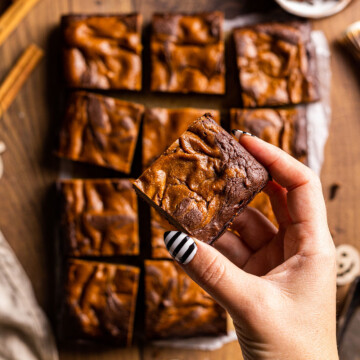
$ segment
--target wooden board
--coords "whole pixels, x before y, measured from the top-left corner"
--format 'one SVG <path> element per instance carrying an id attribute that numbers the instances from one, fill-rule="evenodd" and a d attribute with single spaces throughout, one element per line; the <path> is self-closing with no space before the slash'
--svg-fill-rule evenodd
<path id="1" fill-rule="evenodd" d="M 32 75 L 8 111 L 0 120 L 0 140 L 4 141 L 8 149 L 4 156 L 5 174 L 0 183 L 0 228 L 22 263 L 33 284 L 37 299 L 52 318 L 53 266 L 52 242 L 54 238 L 52 217 L 54 206 L 51 194 L 52 185 L 58 174 L 59 163 L 51 154 L 55 141 L 62 106 L 60 86 L 61 82 L 58 25 L 61 14 L 72 12 L 122 12 L 141 11 L 147 23 L 152 13 L 157 10 L 165 11 L 169 10 L 178 11 L 223 10 L 229 19 L 246 11 L 267 10 L 274 6 L 271 1 L 201 0 L 121 0 L 41 0 L 0 49 L 0 79 L 4 77 L 17 58 L 30 42 L 35 42 L 46 50 L 45 58 Z M 336 40 L 348 24 L 357 20 L 360 12 L 360 0 L 355 0 L 345 11 L 333 17 L 314 22 L 314 27 L 324 31 L 331 45 L 333 78 L 332 97 L 333 118 L 330 137 L 326 147 L 326 158 L 322 174 L 325 198 L 329 199 L 329 187 L 334 183 L 339 183 L 340 187 L 335 200 L 327 201 L 330 226 L 337 244 L 346 243 L 352 244 L 360 250 L 360 241 L 358 235 L 360 231 L 360 197 L 360 143 L 358 139 L 360 132 L 360 74 L 356 65 L 342 48 L 336 44 Z M 152 348 L 119 350 L 113 349 L 90 353 L 78 348 L 60 348 L 61 359 L 121 359 L 133 360 L 142 359 L 217 359 L 232 360 L 241 359 L 239 345 L 235 342 L 215 352 L 185 351 Z M 238 98 L 232 87 L 237 85 L 235 76 L 229 80 L 227 90 L 234 94 L 225 100 L 220 97 L 214 97 L 213 106 L 222 108 L 239 105 Z M 191 98 L 182 96 L 181 100 L 184 105 L 203 107 L 208 103 L 208 97 L 202 96 Z M 155 96 L 146 92 L 146 102 L 156 105 L 164 104 L 171 105 L 175 98 Z M 127 98 L 136 100 L 137 94 L 126 94 Z"/>

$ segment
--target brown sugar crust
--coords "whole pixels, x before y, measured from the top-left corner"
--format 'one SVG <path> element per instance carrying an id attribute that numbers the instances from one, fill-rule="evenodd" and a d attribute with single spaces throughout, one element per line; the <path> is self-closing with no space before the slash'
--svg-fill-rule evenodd
<path id="1" fill-rule="evenodd" d="M 61 194 L 62 204 L 62 214 L 61 219 L 62 233 L 68 256 L 100 256 L 133 255 L 139 254 L 138 222 L 137 209 L 137 198 L 130 179 L 119 179 L 83 180 L 75 179 L 59 181 L 58 186 Z"/>
<path id="2" fill-rule="evenodd" d="M 80 339 L 90 339 L 94 340 L 114 343 L 124 346 L 129 346 L 132 341 L 134 317 L 140 270 L 137 267 L 71 259 L 68 264 L 67 280 L 65 286 L 65 310 L 63 319 L 66 321 L 65 327 L 67 330 L 67 336 L 76 336 Z"/>
<path id="3" fill-rule="evenodd" d="M 169 222 L 182 231 L 187 233 L 196 238 L 211 244 L 224 232 L 234 218 L 268 182 L 269 174 L 236 140 L 211 119 L 210 115 L 206 114 L 191 124 L 187 131 L 182 134 L 134 183 L 135 191 L 165 216 Z"/>
<path id="4" fill-rule="evenodd" d="M 226 333 L 226 313 L 209 295 L 187 276 L 183 270 L 176 264 L 172 261 L 164 261 L 146 260 L 145 265 L 146 323 L 146 334 L 148 339 L 159 339 L 179 337 L 179 338 L 209 335 L 220 335 Z"/>
<path id="5" fill-rule="evenodd" d="M 143 126 L 143 168 L 146 169 L 148 167 L 183 133 L 194 120 L 206 113 L 211 113 L 214 120 L 218 123 L 220 123 L 220 116 L 219 111 L 206 109 L 185 108 L 177 109 L 155 108 L 150 108 L 145 111 Z"/>
<path id="6" fill-rule="evenodd" d="M 267 23 L 244 27 L 234 30 L 234 37 L 236 49 L 243 103 L 245 107 L 274 106 L 312 102 L 319 99 L 319 85 L 317 77 L 315 50 L 310 38 L 311 28 L 309 22 L 299 22 L 285 23 Z"/>
<path id="7" fill-rule="evenodd" d="M 143 105 L 120 100 L 113 98 L 85 92 L 76 92 L 71 94 L 59 138 L 59 148 L 57 155 L 74 160 L 91 163 L 121 171 L 128 174 L 130 171 L 141 120 L 144 109 Z"/>
<path id="8" fill-rule="evenodd" d="M 142 69 L 141 54 L 142 50 L 141 37 L 142 16 L 138 14 L 130 14 L 128 15 L 68 15 L 62 17 L 62 28 L 64 48 L 63 52 L 64 70 L 66 85 L 70 87 L 101 89 L 118 89 L 141 90 Z"/>
<path id="9" fill-rule="evenodd" d="M 223 15 L 220 11 L 190 15 L 174 14 L 157 14 L 153 15 L 151 46 L 152 75 L 151 90 L 155 91 L 188 93 L 192 92 L 221 94 L 225 93 L 225 74 L 223 30 L 222 32 Z"/>

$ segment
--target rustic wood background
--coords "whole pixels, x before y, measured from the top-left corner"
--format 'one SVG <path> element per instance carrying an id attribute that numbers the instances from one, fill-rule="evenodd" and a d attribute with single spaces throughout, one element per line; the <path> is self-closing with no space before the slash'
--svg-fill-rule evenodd
<path id="1" fill-rule="evenodd" d="M 0 182 L 0 228 L 22 263 L 33 284 L 37 298 L 48 314 L 53 319 L 52 305 L 54 260 L 53 251 L 53 217 L 55 205 L 52 201 L 51 190 L 59 170 L 59 162 L 52 154 L 62 107 L 61 80 L 59 57 L 59 38 L 58 27 L 61 14 L 72 12 L 98 13 L 140 11 L 146 24 L 154 11 L 180 11 L 221 10 L 225 12 L 227 19 L 246 12 L 265 11 L 277 7 L 271 0 L 239 1 L 231 0 L 65 0 L 41 0 L 0 49 L 0 79 L 4 78 L 18 57 L 30 42 L 34 42 L 45 50 L 45 58 L 28 80 L 7 113 L 0 120 L 0 139 L 6 143 L 7 150 L 3 156 L 5 169 L 5 176 Z M 322 173 L 323 188 L 327 203 L 330 227 L 336 244 L 347 243 L 359 248 L 360 218 L 360 140 L 360 76 L 359 65 L 335 42 L 347 25 L 357 20 L 360 13 L 360 0 L 354 0 L 352 4 L 341 13 L 330 18 L 313 22 L 314 28 L 323 30 L 328 38 L 332 53 L 332 108 L 333 112 L 330 137 L 326 147 L 326 158 Z M 234 342 L 215 352 L 185 351 L 152 348 L 112 349 L 85 352 L 78 347 L 60 348 L 61 359 L 73 360 L 78 359 L 118 359 L 122 360 L 155 359 L 217 359 L 234 360 L 242 358 L 238 344 Z M 201 96 L 194 100 L 181 100 L 192 106 L 203 107 L 209 99 Z M 233 96 L 228 103 L 214 97 L 214 106 L 234 106 L 236 100 Z M 334 200 L 329 199 L 330 188 L 334 184 L 340 185 Z M 150 94 L 146 101 L 158 105 L 164 101 L 158 97 Z M 0 2 L 0 13 L 9 4 L 10 0 Z M 123 98 L 136 99 L 137 94 L 126 94 Z M 166 104 L 173 101 L 173 96 Z"/>

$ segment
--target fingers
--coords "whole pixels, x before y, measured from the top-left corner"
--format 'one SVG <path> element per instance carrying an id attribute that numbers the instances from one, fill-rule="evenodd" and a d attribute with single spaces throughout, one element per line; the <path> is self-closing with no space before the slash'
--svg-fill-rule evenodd
<path id="1" fill-rule="evenodd" d="M 253 208 L 248 207 L 238 216 L 234 219 L 231 228 L 235 230 L 240 234 L 241 238 L 251 250 L 256 251 L 271 239 L 277 232 L 277 228 L 262 214 L 257 210 Z"/>
<path id="2" fill-rule="evenodd" d="M 291 220 L 287 205 L 287 190 L 275 182 L 270 180 L 263 191 L 269 196 L 272 208 L 280 228 L 286 228 L 291 222 Z"/>
<path id="3" fill-rule="evenodd" d="M 321 185 L 318 178 L 310 169 L 282 150 L 258 138 L 249 136 L 241 136 L 239 141 L 255 158 L 267 168 L 274 180 L 288 191 L 287 197 L 288 209 L 290 217 L 293 223 L 314 223 L 317 221 L 326 221 L 325 203 L 322 194 Z"/>
<path id="4" fill-rule="evenodd" d="M 264 246 L 256 252 L 249 257 L 249 259 L 243 268 L 243 270 L 251 274 L 258 276 L 263 276 L 279 265 L 283 263 L 284 259 L 284 252 L 283 235 L 279 234 L 274 237 Z"/>
<path id="5" fill-rule="evenodd" d="M 230 231 L 226 231 L 223 236 L 222 236 L 212 245 L 219 251 L 235 265 L 241 268 L 245 265 L 252 253 L 252 252 L 244 242 L 236 235 Z"/>
<path id="6" fill-rule="evenodd" d="M 206 291 L 219 303 L 229 311 L 231 315 L 237 316 L 239 312 L 246 310 L 251 303 L 261 287 L 260 284 L 261 279 L 246 273 L 240 269 L 213 247 L 200 241 L 195 241 L 188 237 L 188 243 L 184 244 L 184 249 L 195 244 L 196 250 L 190 261 L 185 263 L 179 262 L 179 263 L 189 276 L 196 282 Z M 173 249 L 178 247 L 186 235 L 180 232 L 172 231 L 165 234 L 165 241 L 170 253 L 173 257 Z M 175 260 L 180 260 L 176 254 Z M 172 241 L 170 247 L 167 245 Z M 182 253 L 182 248 L 178 253 Z M 175 241 L 171 240 L 176 237 Z"/>

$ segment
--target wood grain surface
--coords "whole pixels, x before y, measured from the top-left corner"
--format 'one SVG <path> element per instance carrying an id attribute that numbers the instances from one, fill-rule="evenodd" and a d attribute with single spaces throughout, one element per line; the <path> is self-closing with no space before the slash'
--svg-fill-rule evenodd
<path id="1" fill-rule="evenodd" d="M 54 255 L 52 251 L 54 238 L 53 224 L 54 204 L 51 194 L 53 183 L 59 173 L 59 161 L 52 155 L 63 104 L 62 100 L 58 26 L 61 14 L 72 12 L 101 13 L 141 11 L 147 23 L 154 11 L 180 11 L 223 10 L 228 19 L 245 12 L 266 11 L 277 6 L 271 1 L 201 0 L 66 0 L 41 0 L 0 48 L 0 79 L 3 79 L 24 49 L 33 41 L 45 50 L 45 57 L 25 84 L 12 105 L 0 120 L 0 139 L 6 143 L 7 151 L 2 155 L 6 172 L 0 183 L 0 228 L 22 263 L 33 284 L 36 297 L 52 319 L 54 314 L 52 307 Z M 313 22 L 314 28 L 323 30 L 328 38 L 332 53 L 332 108 L 333 112 L 330 137 L 326 147 L 326 158 L 322 173 L 323 186 L 328 209 L 329 222 L 336 244 L 347 243 L 359 248 L 360 218 L 360 140 L 360 76 L 359 67 L 343 49 L 335 42 L 347 25 L 357 20 L 360 13 L 360 0 L 354 0 L 352 4 L 341 13 L 330 18 Z M 236 360 L 242 358 L 239 346 L 234 342 L 215 352 L 199 351 L 183 351 L 157 348 L 107 349 L 96 351 L 85 351 L 81 347 L 60 347 L 61 359 L 73 360 L 78 359 L 118 360 L 159 359 L 199 360 L 212 359 Z M 214 107 L 226 107 L 239 105 L 236 91 L 232 92 L 232 86 L 236 86 L 236 78 L 232 75 L 226 90 L 234 94 L 225 101 L 220 97 L 213 97 Z M 175 98 L 150 95 L 145 89 L 145 103 L 171 105 Z M 199 96 L 186 100 L 183 96 L 181 101 L 189 106 L 205 107 L 209 97 Z M 329 201 L 329 191 L 332 184 L 339 184 L 339 189 L 334 199 Z M 137 95 L 126 93 L 123 97 L 134 101 Z M 1 2 L 0 11 L 10 2 Z"/>

